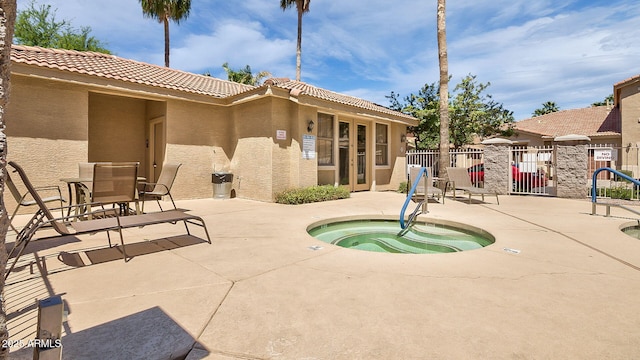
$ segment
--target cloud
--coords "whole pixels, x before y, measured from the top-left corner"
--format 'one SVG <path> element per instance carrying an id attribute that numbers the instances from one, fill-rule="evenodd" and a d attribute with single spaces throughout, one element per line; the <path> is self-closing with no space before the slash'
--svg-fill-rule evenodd
<path id="1" fill-rule="evenodd" d="M 247 23 L 242 23 L 232 20 L 227 20 L 218 25 L 211 34 L 203 35 L 189 35 L 182 40 L 181 45 L 172 50 L 172 67 L 194 72 L 201 72 L 205 69 L 209 69 L 213 73 L 225 73 L 220 69 L 223 63 L 228 62 L 231 68 L 242 68 L 246 65 L 251 65 L 253 72 L 268 71 L 275 75 L 295 72 L 295 65 L 290 66 L 291 50 L 295 48 L 295 44 L 286 39 L 269 39 L 265 38 L 263 29 L 260 23 L 255 22 Z"/>
<path id="2" fill-rule="evenodd" d="M 469 73 L 477 75 L 479 82 L 492 82 L 488 91 L 519 119 L 527 117 L 545 101 L 554 101 L 564 109 L 587 106 L 611 93 L 613 83 L 638 74 L 637 60 L 640 56 L 637 40 L 640 36 L 640 3 L 623 0 L 478 0 L 470 2 L 447 2 L 447 35 L 450 73 L 454 84 Z M 436 1 L 384 0 L 312 0 L 310 12 L 303 17 L 302 79 L 323 88 L 364 98 L 385 105 L 389 103 L 385 97 L 393 90 L 403 96 L 417 92 L 426 83 L 437 82 L 439 78 L 436 33 Z M 269 0 L 224 1 L 201 0 L 192 2 L 191 16 L 179 25 L 171 23 L 171 67 L 199 73 L 209 71 L 215 76 L 227 78 L 220 65 L 226 61 L 234 69 L 250 65 L 254 71 L 269 71 L 276 76 L 294 78 L 297 18 L 295 9 L 282 10 L 277 2 Z M 39 0 L 58 9 L 58 19 L 72 19 L 75 26 L 92 26 L 94 36 L 103 41 L 119 56 L 163 65 L 164 37 L 161 24 L 142 16 L 139 1 L 115 0 L 100 3 L 83 0 Z M 23 7 L 27 0 L 19 0 L 19 5 Z"/>

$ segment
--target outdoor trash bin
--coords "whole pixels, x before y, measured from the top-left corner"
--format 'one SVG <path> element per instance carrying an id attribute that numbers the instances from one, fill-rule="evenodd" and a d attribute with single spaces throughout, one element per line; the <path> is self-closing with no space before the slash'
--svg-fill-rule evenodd
<path id="1" fill-rule="evenodd" d="M 214 185 L 214 199 L 229 199 L 231 195 L 232 184 L 233 180 L 233 174 L 229 173 L 221 172 L 212 173 L 212 182 Z"/>

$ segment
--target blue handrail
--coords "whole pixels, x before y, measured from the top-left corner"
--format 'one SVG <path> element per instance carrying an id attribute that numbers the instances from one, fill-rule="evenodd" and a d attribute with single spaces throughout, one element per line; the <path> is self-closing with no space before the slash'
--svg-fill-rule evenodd
<path id="1" fill-rule="evenodd" d="M 407 208 L 420 180 L 422 176 L 428 176 L 427 169 L 426 167 L 421 167 L 419 172 L 410 190 L 407 195 L 407 197 L 401 210 L 400 217 L 400 224 L 403 231 L 409 224 L 405 225 L 404 215 Z"/>
<path id="2" fill-rule="evenodd" d="M 608 167 L 598 168 L 592 175 L 592 180 L 591 199 L 592 203 L 597 203 L 597 198 L 596 193 L 597 189 L 596 185 L 597 181 L 597 176 L 600 172 L 604 171 L 608 171 L 622 178 L 630 181 L 636 185 L 640 186 L 640 181 L 618 171 Z"/>

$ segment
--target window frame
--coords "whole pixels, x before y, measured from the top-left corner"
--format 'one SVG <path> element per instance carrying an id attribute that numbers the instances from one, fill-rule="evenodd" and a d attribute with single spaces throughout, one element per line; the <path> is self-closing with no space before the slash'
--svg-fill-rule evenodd
<path id="1" fill-rule="evenodd" d="M 317 146 L 316 144 L 317 152 L 317 164 L 318 168 L 328 169 L 335 168 L 336 164 L 335 143 L 336 132 L 336 128 L 335 124 L 336 117 L 334 114 L 324 113 L 318 112 L 316 119 L 318 127 L 317 134 Z M 330 158 L 331 160 L 329 164 L 324 164 L 320 162 L 321 156 L 320 151 L 320 144 L 321 140 L 323 142 L 328 142 L 329 144 L 328 154 L 330 154 Z M 326 117 L 330 119 L 331 127 L 331 132 L 330 136 L 321 136 L 320 130 L 322 129 L 321 122 L 321 117 Z"/>
<path id="2" fill-rule="evenodd" d="M 390 136 L 390 125 L 383 123 L 375 123 L 375 151 L 374 149 L 375 157 L 375 167 L 390 167 L 390 146 L 389 142 Z M 384 126 L 386 131 L 385 132 L 385 136 L 384 140 L 387 142 L 379 142 L 378 133 L 379 135 L 378 126 Z M 385 148 L 383 156 L 384 162 L 382 163 L 378 163 L 378 157 L 377 153 L 378 151 L 378 146 L 384 146 Z"/>

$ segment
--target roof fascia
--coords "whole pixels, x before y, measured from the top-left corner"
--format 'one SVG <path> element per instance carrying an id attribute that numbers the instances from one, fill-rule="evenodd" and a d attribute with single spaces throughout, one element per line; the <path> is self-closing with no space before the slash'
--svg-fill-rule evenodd
<path id="1" fill-rule="evenodd" d="M 393 115 L 375 111 L 337 102 L 329 101 L 305 94 L 299 94 L 297 97 L 299 103 L 325 109 L 335 110 L 344 113 L 353 114 L 358 116 L 380 120 L 389 121 L 395 123 L 400 123 L 409 126 L 417 126 L 419 123 L 418 119 L 414 119 L 407 117 L 395 116 Z"/>
<path id="2" fill-rule="evenodd" d="M 37 66 L 20 63 L 12 62 L 11 67 L 11 74 L 50 81 L 65 83 L 87 88 L 91 91 L 115 95 L 128 96 L 132 96 L 152 100 L 179 100 L 192 101 L 209 104 L 225 105 L 224 99 L 215 97 L 210 95 L 197 94 L 184 91 L 128 82 L 120 80 L 104 78 L 102 77 Z"/>

